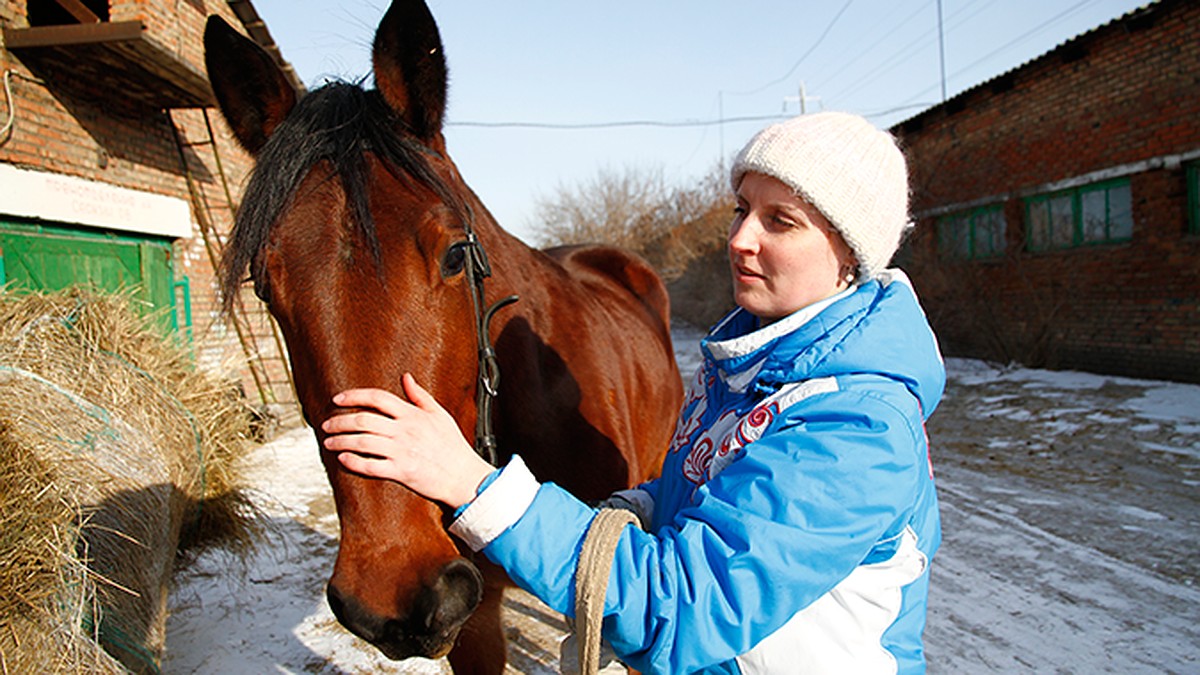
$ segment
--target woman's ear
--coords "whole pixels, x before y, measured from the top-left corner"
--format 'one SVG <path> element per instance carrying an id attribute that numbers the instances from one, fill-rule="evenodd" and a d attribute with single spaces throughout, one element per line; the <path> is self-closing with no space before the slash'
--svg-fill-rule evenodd
<path id="1" fill-rule="evenodd" d="M 840 251 L 838 252 L 839 262 L 839 276 L 838 281 L 839 285 L 844 283 L 848 286 L 852 286 L 857 281 L 859 270 L 859 266 L 857 257 L 849 246 L 839 234 L 838 238 Z"/>
<path id="2" fill-rule="evenodd" d="M 853 263 L 843 267 L 841 277 L 848 286 L 853 285 L 857 279 L 858 275 L 857 271 L 858 267 L 856 262 L 851 262 Z"/>

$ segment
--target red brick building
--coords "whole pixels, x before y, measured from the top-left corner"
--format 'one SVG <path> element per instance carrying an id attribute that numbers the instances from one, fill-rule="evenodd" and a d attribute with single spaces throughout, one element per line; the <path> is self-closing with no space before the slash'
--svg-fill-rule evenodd
<path id="1" fill-rule="evenodd" d="M 157 312 L 162 324 L 189 337 L 201 368 L 240 373 L 250 398 L 287 401 L 292 398 L 268 321 L 257 302 L 246 302 L 245 321 L 229 322 L 220 315 L 213 267 L 252 159 L 235 142 L 216 110 L 204 67 L 202 37 L 207 15 L 218 14 L 272 52 L 290 73 L 251 2 L 241 0 L 0 0 L 3 90 L 0 125 L 0 283 L 46 289 L 86 283 L 109 291 L 124 286 L 137 287 L 136 297 Z"/>
<path id="2" fill-rule="evenodd" d="M 1200 383 L 1200 4 L 1192 0 L 1160 0 L 1070 40 L 1050 52 L 893 127 L 910 157 L 916 230 L 898 259 L 910 272 L 947 353 L 1031 365 Z"/>

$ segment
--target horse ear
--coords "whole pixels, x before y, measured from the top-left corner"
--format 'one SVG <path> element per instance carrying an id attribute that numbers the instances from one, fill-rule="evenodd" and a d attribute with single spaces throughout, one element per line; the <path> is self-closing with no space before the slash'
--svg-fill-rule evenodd
<path id="1" fill-rule="evenodd" d="M 373 48 L 373 64 L 376 86 L 389 105 L 410 127 L 417 136 L 435 146 L 440 145 L 442 124 L 447 92 L 447 70 L 440 37 L 435 20 L 423 0 L 395 0 L 381 21 L 375 36 Z"/>
<path id="2" fill-rule="evenodd" d="M 251 40 L 241 35 L 220 17 L 213 15 L 208 18 L 204 35 L 205 61 L 211 85 L 223 115 L 241 144 L 252 154 L 256 155 L 296 103 L 296 92 L 272 57 Z"/>

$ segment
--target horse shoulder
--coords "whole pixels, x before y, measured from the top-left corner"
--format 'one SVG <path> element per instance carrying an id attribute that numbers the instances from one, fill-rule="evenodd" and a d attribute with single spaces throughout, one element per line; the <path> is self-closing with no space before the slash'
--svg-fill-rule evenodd
<path id="1" fill-rule="evenodd" d="M 583 282 L 622 289 L 628 292 L 665 326 L 669 326 L 669 297 L 664 284 L 655 270 L 641 257 L 629 250 L 607 245 L 568 245 L 545 249 L 545 253 L 558 262 L 571 275 Z"/>

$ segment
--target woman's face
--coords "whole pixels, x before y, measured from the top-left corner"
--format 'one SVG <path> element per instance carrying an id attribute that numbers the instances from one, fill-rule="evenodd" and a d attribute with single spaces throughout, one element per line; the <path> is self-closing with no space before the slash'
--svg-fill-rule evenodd
<path id="1" fill-rule="evenodd" d="M 852 282 L 855 266 L 853 253 L 840 235 L 818 210 L 796 195 L 780 180 L 753 172 L 745 174 L 736 193 L 737 206 L 727 239 L 735 301 L 742 308 L 765 321 L 773 321 L 844 290 Z"/>

